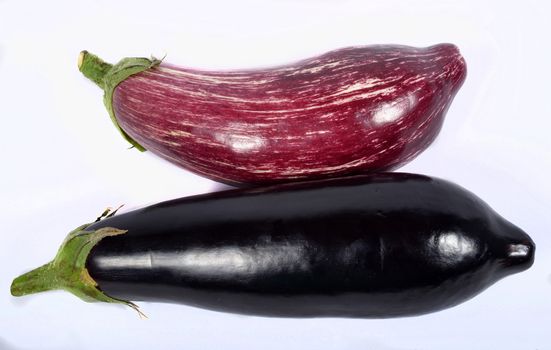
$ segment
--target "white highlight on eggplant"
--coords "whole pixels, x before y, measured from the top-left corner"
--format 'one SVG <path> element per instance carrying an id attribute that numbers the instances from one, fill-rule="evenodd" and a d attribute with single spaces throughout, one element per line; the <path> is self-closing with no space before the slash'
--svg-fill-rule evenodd
<path id="1" fill-rule="evenodd" d="M 196 275 L 198 274 L 219 279 L 225 279 L 238 277 L 243 278 L 267 271 L 273 271 L 279 269 L 307 270 L 311 267 L 304 257 L 304 246 L 298 242 L 275 243 L 262 247 L 230 247 L 222 249 L 214 250 L 200 248 L 190 249 L 185 252 L 169 252 L 161 254 L 155 254 L 152 259 L 154 269 L 168 268 L 172 269 L 176 268 L 180 270 L 182 274 L 190 273 Z"/>
<path id="2" fill-rule="evenodd" d="M 411 93 L 394 101 L 382 104 L 372 115 L 371 120 L 374 124 L 379 125 L 385 124 L 389 123 L 394 122 L 406 115 L 413 107 L 417 101 L 416 95 Z"/>
<path id="3" fill-rule="evenodd" d="M 202 249 L 193 249 L 181 255 L 179 266 L 181 266 L 183 271 L 188 270 L 206 274 L 214 274 L 221 273 L 228 274 L 250 269 L 253 263 L 250 258 L 244 254 L 240 249 L 235 249 L 227 248 L 215 251 L 211 251 Z"/>
<path id="4" fill-rule="evenodd" d="M 524 257 L 528 256 L 530 252 L 530 248 L 528 245 L 524 244 L 510 244 L 509 247 L 508 256 L 511 257 Z"/>
<path id="5" fill-rule="evenodd" d="M 438 254 L 438 261 L 446 266 L 450 262 L 470 257 L 477 251 L 475 242 L 469 238 L 455 232 L 440 233 L 436 238 L 436 246 Z"/>
<path id="6" fill-rule="evenodd" d="M 219 132 L 215 134 L 215 139 L 220 142 L 231 147 L 233 151 L 239 153 L 243 153 L 254 152 L 259 150 L 266 145 L 265 139 L 258 136 L 246 135 L 242 135 L 230 133 Z"/>
<path id="7" fill-rule="evenodd" d="M 134 254 L 124 254 L 118 257 L 112 258 L 114 257 L 106 258 L 100 257 L 96 259 L 97 266 L 101 269 L 111 269 L 115 268 L 126 269 L 148 269 L 153 267 L 152 255 L 144 253 L 136 253 Z"/>

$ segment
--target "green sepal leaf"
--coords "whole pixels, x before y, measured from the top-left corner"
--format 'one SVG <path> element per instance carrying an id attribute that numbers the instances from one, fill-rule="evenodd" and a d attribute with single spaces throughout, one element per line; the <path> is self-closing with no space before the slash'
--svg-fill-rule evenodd
<path id="1" fill-rule="evenodd" d="M 80 54 L 78 64 L 79 69 L 84 75 L 95 83 L 104 90 L 104 103 L 112 121 L 123 137 L 135 148 L 141 151 L 147 150 L 124 131 L 120 126 L 114 112 L 112 103 L 114 90 L 119 84 L 130 76 L 134 75 L 159 65 L 163 61 L 155 58 L 124 58 L 114 65 L 105 62 L 97 56 L 83 50 Z"/>
<path id="2" fill-rule="evenodd" d="M 91 224 L 85 224 L 70 232 L 60 247 L 54 259 L 50 262 L 18 277 L 12 282 L 11 291 L 12 296 L 20 296 L 37 293 L 49 290 L 65 290 L 88 302 L 103 302 L 124 304 L 131 307 L 144 317 L 137 305 L 129 301 L 115 298 L 106 294 L 99 288 L 95 280 L 90 276 L 86 267 L 86 262 L 89 254 L 93 247 L 105 237 L 115 236 L 125 234 L 126 230 L 109 227 L 89 231 L 85 229 Z"/>

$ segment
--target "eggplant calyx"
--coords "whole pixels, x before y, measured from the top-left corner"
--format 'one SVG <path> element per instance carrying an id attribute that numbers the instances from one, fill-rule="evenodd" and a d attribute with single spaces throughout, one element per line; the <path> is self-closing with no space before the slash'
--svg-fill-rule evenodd
<path id="1" fill-rule="evenodd" d="M 121 128 L 115 115 L 113 108 L 113 93 L 118 84 L 125 80 L 130 76 L 144 71 L 157 66 L 162 62 L 162 59 L 136 57 L 124 58 L 114 65 L 106 62 L 97 56 L 84 50 L 80 54 L 78 60 L 78 68 L 86 77 L 95 83 L 104 90 L 104 103 L 115 126 L 121 134 L 132 146 L 140 151 L 147 150 L 142 146 Z"/>
<path id="2" fill-rule="evenodd" d="M 14 279 L 11 286 L 11 295 L 16 296 L 22 296 L 50 290 L 65 290 L 88 302 L 97 302 L 120 303 L 129 306 L 138 312 L 141 316 L 145 316 L 133 302 L 111 297 L 102 292 L 98 287 L 97 283 L 89 274 L 85 266 L 88 255 L 94 246 L 105 237 L 120 235 L 128 231 L 110 227 L 106 227 L 93 231 L 87 231 L 88 224 L 79 227 L 71 232 L 64 241 L 52 261 Z"/>

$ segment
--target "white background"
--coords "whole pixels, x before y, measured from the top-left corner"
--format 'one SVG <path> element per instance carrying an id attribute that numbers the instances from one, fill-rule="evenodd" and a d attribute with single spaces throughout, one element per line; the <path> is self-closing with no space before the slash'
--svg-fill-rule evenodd
<path id="1" fill-rule="evenodd" d="M 406 349 L 551 349 L 551 240 L 550 236 L 551 182 L 551 52 L 549 38 L 549 2 L 523 1 L 316 1 L 312 0 L 171 2 L 167 1 L 44 1 L 0 0 L 0 102 L 2 167 L 0 171 L 0 349 L 335 349 L 401 350 Z M 468 78 L 452 105 L 439 138 L 427 151 L 401 170 L 443 177 L 474 191 L 504 216 L 527 231 L 537 244 L 536 263 L 526 272 L 506 278 L 472 300 L 455 308 L 421 317 L 386 320 L 317 319 L 273 319 L 230 315 L 178 305 L 139 303 L 149 319 L 141 321 L 133 310 L 111 305 L 87 304 L 62 291 L 15 299 L 8 292 L 13 277 L 50 260 L 68 231 L 96 217 L 106 207 L 126 203 L 126 210 L 171 198 L 222 189 L 220 185 L 181 170 L 149 154 L 130 150 L 111 123 L 102 103 L 102 92 L 78 73 L 76 62 L 79 51 L 85 48 L 112 62 L 126 56 L 167 55 L 167 62 L 200 68 L 244 68 L 282 64 L 344 46 L 389 43 L 423 46 L 449 41 L 459 46 L 468 64 Z"/>

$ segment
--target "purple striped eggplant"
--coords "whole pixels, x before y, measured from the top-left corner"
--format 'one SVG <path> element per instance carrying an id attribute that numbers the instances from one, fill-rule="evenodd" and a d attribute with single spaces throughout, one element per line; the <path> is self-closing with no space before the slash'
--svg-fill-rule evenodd
<path id="1" fill-rule="evenodd" d="M 394 169 L 408 162 L 429 146 L 438 134 L 451 102 L 466 77 L 466 64 L 457 47 L 449 43 L 423 48 L 393 45 L 382 45 L 344 48 L 288 65 L 273 68 L 237 71 L 203 71 L 166 64 L 157 59 L 127 58 L 112 66 L 84 50 L 79 57 L 79 68 L 83 74 L 105 90 L 104 101 L 114 123 L 125 138 L 139 150 L 148 150 L 186 169 L 215 180 L 232 184 L 254 184 L 328 177 Z"/>

